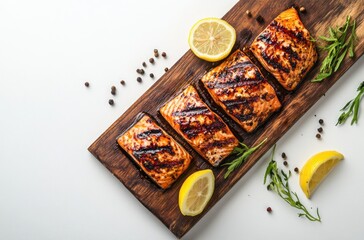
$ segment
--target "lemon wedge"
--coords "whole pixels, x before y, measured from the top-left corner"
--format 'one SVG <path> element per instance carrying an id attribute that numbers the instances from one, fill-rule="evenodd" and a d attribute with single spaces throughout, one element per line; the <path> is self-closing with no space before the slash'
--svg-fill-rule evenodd
<path id="1" fill-rule="evenodd" d="M 191 29 L 189 35 L 188 42 L 189 40 L 189 45 L 193 53 L 198 57 L 207 61 L 214 62 L 221 60 L 227 57 L 231 51 L 235 43 L 236 39 L 236 33 L 234 28 L 230 24 L 225 21 L 218 18 L 204 18 L 195 23 Z"/>
<path id="2" fill-rule="evenodd" d="M 324 151 L 316 154 L 309 159 L 305 164 L 300 172 L 300 184 L 301 188 L 307 197 L 310 198 L 312 194 L 320 183 L 321 183 L 330 172 L 340 161 L 344 159 L 344 157 L 341 153 L 334 151 Z"/>
<path id="3" fill-rule="evenodd" d="M 179 207 L 182 214 L 186 216 L 195 216 L 201 213 L 204 209 L 211 198 L 213 194 L 215 186 L 215 178 L 212 170 L 209 169 L 205 170 L 201 170 L 196 172 L 192 174 L 185 180 L 180 189 L 179 196 Z"/>

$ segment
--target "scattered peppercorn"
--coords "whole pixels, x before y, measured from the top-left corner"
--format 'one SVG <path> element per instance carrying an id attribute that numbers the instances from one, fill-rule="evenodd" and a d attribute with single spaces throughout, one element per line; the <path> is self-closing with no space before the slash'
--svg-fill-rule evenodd
<path id="1" fill-rule="evenodd" d="M 256 21 L 261 24 L 265 23 L 264 22 L 264 18 L 260 15 L 259 15 L 256 17 Z"/>
<path id="2" fill-rule="evenodd" d="M 324 124 L 324 120 L 323 119 L 319 119 L 319 124 L 322 125 Z"/>
<path id="3" fill-rule="evenodd" d="M 299 173 L 299 171 L 298 167 L 295 167 L 294 170 L 296 173 Z"/>
<path id="4" fill-rule="evenodd" d="M 136 72 L 142 75 L 145 73 L 144 70 L 145 69 L 137 69 Z"/>
<path id="5" fill-rule="evenodd" d="M 152 73 L 151 73 L 148 75 L 152 78 L 154 78 L 154 74 Z"/>
<path id="6" fill-rule="evenodd" d="M 123 80 L 121 80 L 120 83 L 121 85 L 125 85 L 125 81 Z"/>
<path id="7" fill-rule="evenodd" d="M 139 83 L 142 82 L 142 78 L 141 77 L 137 77 L 137 80 Z"/>
<path id="8" fill-rule="evenodd" d="M 247 9 L 246 14 L 249 18 L 252 17 L 252 13 L 248 10 Z"/>
<path id="9" fill-rule="evenodd" d="M 154 49 L 154 53 L 158 53 L 158 49 Z"/>
<path id="10" fill-rule="evenodd" d="M 89 82 L 85 82 L 84 84 L 87 88 L 88 87 L 90 86 Z"/>
<path id="11" fill-rule="evenodd" d="M 285 153 L 286 152 L 282 152 L 282 154 L 281 155 L 283 159 L 286 159 L 287 157 Z"/>
<path id="12" fill-rule="evenodd" d="M 268 213 L 271 213 L 272 212 L 272 208 L 270 207 L 269 207 L 266 209 Z"/>
<path id="13" fill-rule="evenodd" d="M 302 13 L 306 13 L 306 11 L 305 6 L 304 8 L 303 6 L 299 8 L 299 11 Z"/>
<path id="14" fill-rule="evenodd" d="M 288 166 L 288 162 L 286 161 L 283 162 L 284 166 Z"/>
<path id="15" fill-rule="evenodd" d="M 114 100 L 113 99 L 109 99 L 108 103 L 110 104 L 108 105 L 112 105 L 110 106 L 114 105 Z"/>
<path id="16" fill-rule="evenodd" d="M 146 62 L 143 62 L 142 65 L 144 67 L 148 66 L 147 65 Z"/>
<path id="17" fill-rule="evenodd" d="M 159 57 L 159 53 L 158 52 L 154 52 L 154 55 L 157 59 Z"/>
<path id="18" fill-rule="evenodd" d="M 111 88 L 111 94 L 114 95 L 116 94 L 116 88 L 117 87 L 113 86 Z"/>
<path id="19" fill-rule="evenodd" d="M 166 72 L 169 70 L 167 66 L 164 70 Z"/>
<path id="20" fill-rule="evenodd" d="M 149 62 L 153 64 L 154 62 L 154 58 L 150 58 L 149 61 Z"/>
<path id="21" fill-rule="evenodd" d="M 164 52 L 162 52 L 161 56 L 162 54 L 162 58 L 163 56 L 164 58 L 168 55 Z"/>
<path id="22" fill-rule="evenodd" d="M 319 134 L 316 134 L 316 138 L 319 139 L 321 138 L 321 134 L 317 133 Z"/>
<path id="23" fill-rule="evenodd" d="M 323 128 L 321 127 L 320 127 L 316 130 L 320 133 L 324 132 L 323 131 Z"/>

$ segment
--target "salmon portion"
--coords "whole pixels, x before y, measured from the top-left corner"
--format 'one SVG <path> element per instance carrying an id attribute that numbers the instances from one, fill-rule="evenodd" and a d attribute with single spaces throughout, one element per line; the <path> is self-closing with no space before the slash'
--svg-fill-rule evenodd
<path id="1" fill-rule="evenodd" d="M 294 90 L 315 63 L 317 59 L 317 53 L 315 45 L 311 40 L 310 42 L 311 37 L 307 29 L 306 29 L 301 21 L 297 12 L 294 8 L 290 8 L 279 15 L 261 32 L 253 42 L 250 48 L 253 53 L 266 70 L 272 74 L 284 88 L 290 91 Z"/>
<path id="2" fill-rule="evenodd" d="M 138 122 L 123 134 L 116 139 L 118 143 L 132 158 L 137 165 L 159 186 L 163 189 L 167 189 L 188 167 L 192 158 L 190 154 L 169 135 L 148 115 L 144 115 Z"/>
<path id="3" fill-rule="evenodd" d="M 161 114 L 178 133 L 204 158 L 213 166 L 218 166 L 222 160 L 226 157 L 233 151 L 234 147 L 238 145 L 238 141 L 224 121 L 203 102 L 195 88 L 190 85 L 185 90 L 163 106 L 160 110 Z"/>
<path id="4" fill-rule="evenodd" d="M 274 89 L 267 81 L 259 70 L 242 51 L 238 50 L 221 64 L 202 77 L 202 82 L 215 102 L 223 108 L 227 114 L 239 124 L 245 131 L 249 132 L 253 131 L 268 118 L 271 114 L 280 109 L 281 105 Z"/>

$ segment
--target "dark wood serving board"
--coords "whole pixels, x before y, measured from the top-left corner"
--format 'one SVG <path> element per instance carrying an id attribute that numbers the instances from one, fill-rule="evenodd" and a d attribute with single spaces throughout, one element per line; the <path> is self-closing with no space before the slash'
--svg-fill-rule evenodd
<path id="1" fill-rule="evenodd" d="M 201 91 L 199 80 L 205 72 L 212 68 L 213 64 L 200 60 L 190 51 L 183 55 L 177 63 L 164 75 L 117 120 L 89 147 L 89 151 L 114 175 L 118 178 L 139 201 L 156 216 L 179 238 L 192 228 L 204 215 L 211 208 L 229 191 L 232 187 L 294 124 L 354 63 L 364 53 L 364 26 L 363 21 L 364 4 L 363 0 L 331 0 L 323 2 L 315 0 L 298 1 L 283 0 L 279 1 L 245 0 L 237 3 L 223 18 L 235 28 L 237 33 L 237 42 L 234 49 L 241 48 L 245 45 L 249 45 L 253 40 L 266 26 L 274 18 L 281 12 L 293 5 L 306 7 L 307 13 L 300 13 L 301 19 L 312 36 L 326 35 L 329 27 L 343 24 L 347 15 L 351 15 L 357 22 L 357 29 L 358 41 L 356 45 L 356 56 L 352 59 L 346 58 L 341 68 L 331 77 L 320 83 L 314 83 L 310 81 L 318 72 L 320 64 L 325 56 L 320 54 L 318 62 L 294 92 L 289 93 L 280 88 L 267 72 L 263 72 L 277 89 L 283 105 L 282 110 L 275 114 L 255 132 L 250 134 L 246 133 L 216 107 L 202 91 L 202 95 L 211 108 L 221 114 L 239 138 L 249 146 L 254 145 L 268 137 L 267 142 L 249 158 L 240 169 L 232 173 L 228 179 L 223 178 L 226 169 L 222 167 L 213 169 L 216 179 L 216 186 L 214 195 L 203 213 L 195 217 L 183 217 L 178 207 L 178 193 L 181 185 L 188 176 L 197 170 L 212 167 L 195 152 L 178 136 L 173 131 L 158 113 L 158 109 L 169 99 L 189 84 L 193 84 Z M 150 114 L 190 152 L 194 158 L 188 170 L 174 183 L 170 189 L 163 191 L 143 175 L 116 143 L 116 137 L 131 126 L 140 112 L 146 112 Z M 260 14 L 266 21 L 261 26 L 255 19 Z M 254 16 L 250 18 L 245 14 L 246 10 L 250 10 Z"/>

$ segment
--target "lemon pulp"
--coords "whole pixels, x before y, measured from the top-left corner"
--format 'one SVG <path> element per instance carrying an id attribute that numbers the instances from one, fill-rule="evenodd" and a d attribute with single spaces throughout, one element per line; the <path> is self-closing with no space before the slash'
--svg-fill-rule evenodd
<path id="1" fill-rule="evenodd" d="M 309 159 L 305 164 L 300 172 L 300 184 L 301 188 L 307 197 L 309 199 L 318 186 L 339 162 L 344 159 L 344 156 L 340 153 L 336 151 L 324 151 L 316 154 Z"/>
<path id="2" fill-rule="evenodd" d="M 201 213 L 204 209 L 211 198 L 213 194 L 215 185 L 215 180 L 213 172 L 209 169 L 205 170 L 201 170 L 194 173 L 189 176 L 184 182 L 181 187 L 179 194 L 179 207 L 182 214 L 186 216 L 195 216 Z"/>
<path id="3" fill-rule="evenodd" d="M 189 44 L 192 51 L 196 56 L 202 59 L 212 62 L 218 61 L 223 59 L 227 57 L 231 51 L 235 43 L 236 39 L 236 33 L 234 28 L 230 24 L 225 21 L 218 18 L 204 18 L 195 23 L 191 29 L 189 35 Z"/>

